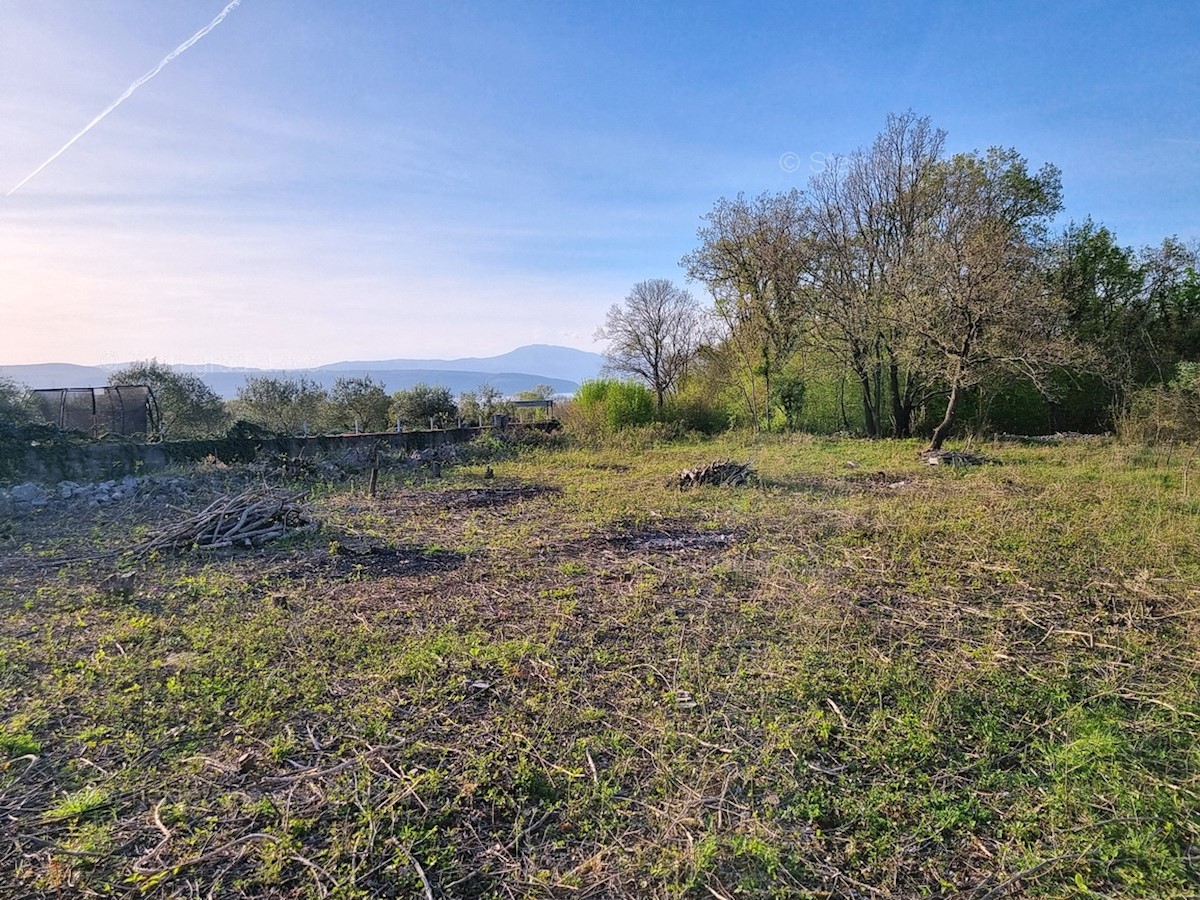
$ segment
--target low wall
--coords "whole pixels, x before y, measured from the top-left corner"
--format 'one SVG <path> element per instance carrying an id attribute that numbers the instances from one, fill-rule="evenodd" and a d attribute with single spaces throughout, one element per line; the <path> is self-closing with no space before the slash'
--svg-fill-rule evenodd
<path id="1" fill-rule="evenodd" d="M 177 463 L 196 462 L 211 457 L 226 463 L 249 462 L 261 455 L 284 455 L 303 458 L 360 447 L 385 446 L 412 452 L 468 441 L 482 434 L 525 429 L 548 431 L 558 427 L 556 422 L 525 424 L 511 424 L 500 430 L 489 426 L 423 431 L 390 432 L 332 436 L 254 438 L 242 437 L 147 444 L 106 442 L 87 444 L 39 443 L 25 446 L 22 453 L 0 465 L 0 483 L 79 481 L 104 480 L 155 471 Z"/>

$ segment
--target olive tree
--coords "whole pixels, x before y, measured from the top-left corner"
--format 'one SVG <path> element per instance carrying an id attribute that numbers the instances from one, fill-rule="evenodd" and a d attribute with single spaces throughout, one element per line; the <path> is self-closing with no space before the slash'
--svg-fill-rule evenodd
<path id="1" fill-rule="evenodd" d="M 693 296 L 665 279 L 652 279 L 636 283 L 622 305 L 614 304 L 608 311 L 605 323 L 596 333 L 596 339 L 609 341 L 605 353 L 608 370 L 614 373 L 634 376 L 645 382 L 653 392 L 659 414 L 663 410 L 666 394 L 676 386 L 698 349 L 700 342 L 700 308 Z"/>
<path id="2" fill-rule="evenodd" d="M 319 428 L 324 416 L 328 395 L 319 383 L 304 377 L 286 378 L 267 376 L 256 376 L 248 379 L 230 404 L 235 415 L 281 434 L 297 434 L 306 427 Z"/>
<path id="3" fill-rule="evenodd" d="M 328 410 L 334 426 L 347 430 L 374 432 L 387 430 L 390 423 L 390 411 L 391 399 L 386 392 L 383 385 L 368 375 L 361 377 L 340 377 L 335 380 L 329 399 Z"/>
<path id="4" fill-rule="evenodd" d="M 431 422 L 444 427 L 457 417 L 457 407 L 449 388 L 421 383 L 416 383 L 411 389 L 397 391 L 392 395 L 391 414 L 394 420 L 406 423 L 419 423 L 425 426 Z"/>
<path id="5" fill-rule="evenodd" d="M 481 426 L 486 422 L 490 421 L 493 415 L 504 410 L 506 406 L 502 392 L 497 388 L 489 383 L 483 383 L 474 391 L 465 391 L 460 394 L 457 405 L 457 414 L 465 421 L 477 421 Z"/>
<path id="6" fill-rule="evenodd" d="M 109 385 L 143 384 L 149 386 L 154 394 L 159 413 L 159 436 L 173 439 L 186 439 L 210 437 L 222 433 L 228 424 L 229 416 L 222 399 L 196 374 L 175 371 L 169 366 L 153 359 L 131 364 L 110 374 L 108 381 Z"/>

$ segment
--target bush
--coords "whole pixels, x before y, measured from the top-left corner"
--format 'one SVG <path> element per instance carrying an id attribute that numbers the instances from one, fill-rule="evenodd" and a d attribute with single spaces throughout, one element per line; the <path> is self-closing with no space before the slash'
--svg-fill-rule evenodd
<path id="1" fill-rule="evenodd" d="M 638 383 L 604 379 L 584 382 L 576 396 L 576 403 L 584 418 L 590 424 L 598 425 L 609 431 L 616 431 L 628 427 L 648 424 L 654 417 L 655 402 L 651 390 Z"/>
<path id="2" fill-rule="evenodd" d="M 718 434 L 730 427 L 730 414 L 726 406 L 713 392 L 708 385 L 698 380 L 690 380 L 681 385 L 678 391 L 668 398 L 665 413 L 666 421 L 677 424 L 683 430 L 710 435 Z"/>
<path id="3" fill-rule="evenodd" d="M 33 400 L 33 396 L 27 388 L 8 379 L 0 378 L 0 425 L 18 426 L 29 423 L 35 418 L 36 406 Z"/>
<path id="4" fill-rule="evenodd" d="M 790 430 L 798 430 L 803 420 L 807 384 L 802 376 L 788 372 L 779 375 L 772 386 L 772 405 L 783 413 L 785 426 Z"/>
<path id="5" fill-rule="evenodd" d="M 1118 425 L 1119 436 L 1124 440 L 1153 444 L 1200 440 L 1200 363 L 1188 362 L 1178 364 L 1175 377 L 1167 385 L 1144 389 L 1134 394 L 1128 408 Z"/>

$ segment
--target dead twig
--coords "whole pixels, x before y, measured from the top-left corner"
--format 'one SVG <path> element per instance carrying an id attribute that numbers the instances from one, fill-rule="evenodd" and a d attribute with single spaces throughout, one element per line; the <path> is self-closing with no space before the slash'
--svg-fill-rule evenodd
<path id="1" fill-rule="evenodd" d="M 681 491 L 702 485 L 714 485 L 722 487 L 742 486 L 757 477 L 749 463 L 740 463 L 729 460 L 717 460 L 704 465 L 681 471 L 674 477 L 673 481 Z"/>
<path id="2" fill-rule="evenodd" d="M 289 495 L 276 490 L 251 489 L 236 496 L 222 496 L 202 511 L 167 528 L 136 549 L 135 555 L 144 556 L 154 551 L 198 549 L 221 549 L 239 545 L 249 547 L 258 546 L 283 536 L 290 531 L 294 533 L 314 530 L 317 525 L 300 501 L 302 495 Z"/>

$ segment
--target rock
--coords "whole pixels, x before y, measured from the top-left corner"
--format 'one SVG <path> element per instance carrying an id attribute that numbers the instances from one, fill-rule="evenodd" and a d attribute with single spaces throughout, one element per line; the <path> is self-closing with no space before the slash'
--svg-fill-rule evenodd
<path id="1" fill-rule="evenodd" d="M 132 572 L 119 573 L 115 572 L 102 579 L 99 586 L 101 591 L 111 596 L 119 597 L 123 599 L 128 599 L 133 596 L 136 585 L 136 575 Z"/>
<path id="2" fill-rule="evenodd" d="M 33 482 L 26 482 L 12 488 L 10 492 L 11 499 L 17 504 L 27 504 L 33 506 L 45 505 L 49 496 L 43 487 Z"/>

